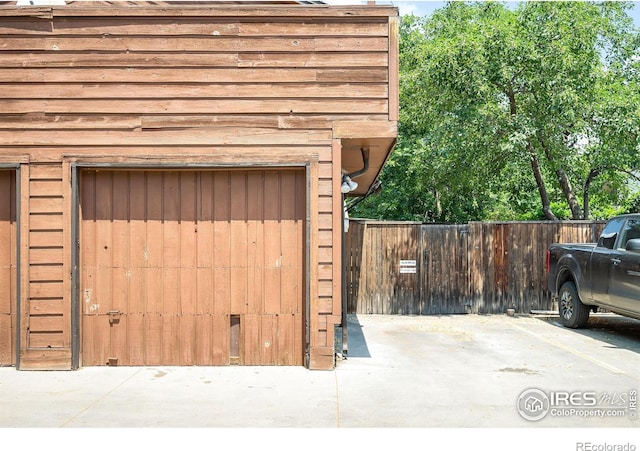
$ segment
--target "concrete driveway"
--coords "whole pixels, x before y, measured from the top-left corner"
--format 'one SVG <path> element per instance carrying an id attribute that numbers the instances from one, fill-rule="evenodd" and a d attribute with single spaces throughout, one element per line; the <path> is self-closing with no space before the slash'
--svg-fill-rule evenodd
<path id="1" fill-rule="evenodd" d="M 0 367 L 0 427 L 87 428 L 117 427 L 126 428 L 302 428 L 467 428 L 596 427 L 633 428 L 640 426 L 633 400 L 640 387 L 640 322 L 612 315 L 594 315 L 590 329 L 577 331 L 561 327 L 553 316 L 422 316 L 418 317 L 354 315 L 349 316 L 349 352 L 346 360 L 339 360 L 336 371 L 309 371 L 300 367 L 89 367 L 73 372 L 30 372 Z"/>

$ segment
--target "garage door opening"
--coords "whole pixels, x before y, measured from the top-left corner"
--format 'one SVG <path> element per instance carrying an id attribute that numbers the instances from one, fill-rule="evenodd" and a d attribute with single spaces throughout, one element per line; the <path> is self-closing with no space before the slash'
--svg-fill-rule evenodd
<path id="1" fill-rule="evenodd" d="M 79 273 L 80 356 L 82 366 L 111 365 L 141 366 L 156 365 L 304 365 L 306 268 L 305 262 L 306 174 L 305 169 L 251 170 L 122 170 L 82 169 L 79 180 L 78 235 L 80 240 Z"/>
<path id="2" fill-rule="evenodd" d="M 12 366 L 16 364 L 17 320 L 17 237 L 18 230 L 17 226 L 16 199 L 16 170 L 0 170 L 0 366 Z"/>

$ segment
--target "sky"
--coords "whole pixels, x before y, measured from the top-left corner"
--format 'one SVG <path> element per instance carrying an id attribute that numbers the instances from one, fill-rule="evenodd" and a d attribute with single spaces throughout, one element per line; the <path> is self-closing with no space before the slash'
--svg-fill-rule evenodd
<path id="1" fill-rule="evenodd" d="M 377 4 L 390 4 L 397 6 L 401 15 L 410 14 L 414 14 L 420 16 L 428 16 L 435 10 L 444 6 L 446 2 L 442 1 L 427 0 L 423 1 L 407 1 L 378 0 Z M 640 1 L 633 1 L 634 7 L 629 13 L 633 18 L 636 27 L 640 28 Z M 338 4 L 355 5 L 365 3 L 367 2 L 363 0 L 324 0 L 330 4 Z"/>

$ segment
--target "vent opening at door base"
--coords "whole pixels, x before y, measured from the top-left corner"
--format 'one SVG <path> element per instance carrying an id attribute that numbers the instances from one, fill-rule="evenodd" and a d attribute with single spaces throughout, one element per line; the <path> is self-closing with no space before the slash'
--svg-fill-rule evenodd
<path id="1" fill-rule="evenodd" d="M 230 315 L 230 344 L 229 348 L 230 352 L 229 359 L 230 357 L 230 364 L 236 364 L 236 365 L 240 363 L 240 330 L 241 332 L 240 324 L 241 324 L 239 315 Z"/>

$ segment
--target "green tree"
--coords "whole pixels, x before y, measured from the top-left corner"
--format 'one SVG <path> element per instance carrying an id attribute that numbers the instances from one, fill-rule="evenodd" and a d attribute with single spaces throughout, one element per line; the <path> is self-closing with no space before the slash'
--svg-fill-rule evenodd
<path id="1" fill-rule="evenodd" d="M 476 219 L 524 219 L 568 217 L 581 220 L 593 212 L 612 214 L 599 203 L 625 207 L 634 185 L 627 182 L 638 176 L 640 144 L 640 98 L 638 36 L 626 11 L 630 5 L 619 2 L 528 2 L 511 9 L 498 2 L 451 2 L 427 19 L 410 16 L 402 17 L 400 33 L 401 107 L 399 144 L 382 176 L 383 194 L 390 185 L 393 191 L 362 203 L 357 211 L 376 217 L 454 222 Z"/>

